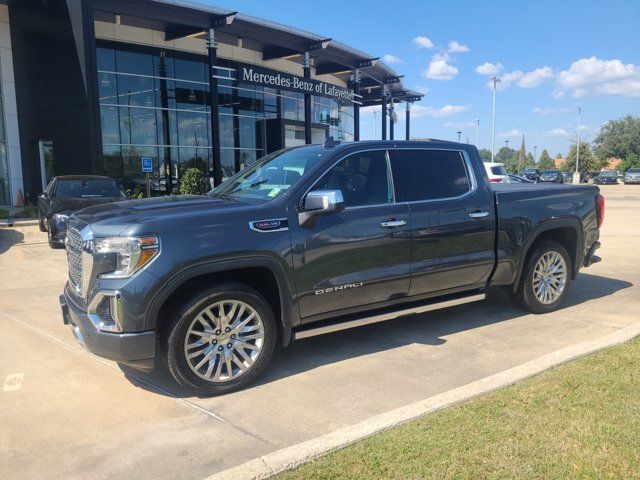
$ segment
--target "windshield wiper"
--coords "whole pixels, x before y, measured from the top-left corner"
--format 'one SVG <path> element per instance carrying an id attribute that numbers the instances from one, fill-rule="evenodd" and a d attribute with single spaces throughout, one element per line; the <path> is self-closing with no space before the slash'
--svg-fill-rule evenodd
<path id="1" fill-rule="evenodd" d="M 263 179 L 255 182 L 251 184 L 246 188 L 237 188 L 228 193 L 231 193 L 229 194 L 237 192 L 249 190 L 254 188 L 269 181 L 269 179 Z"/>

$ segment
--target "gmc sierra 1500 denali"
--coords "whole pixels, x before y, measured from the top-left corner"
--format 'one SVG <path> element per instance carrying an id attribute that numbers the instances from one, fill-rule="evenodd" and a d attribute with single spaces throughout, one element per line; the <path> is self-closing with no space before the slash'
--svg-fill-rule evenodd
<path id="1" fill-rule="evenodd" d="M 70 324 L 78 340 L 95 354 L 148 371 L 162 359 L 177 382 L 200 394 L 218 394 L 240 388 L 256 378 L 270 362 L 276 344 L 416 313 L 482 300 L 488 286 L 506 286 L 521 307 L 539 314 L 559 308 L 580 268 L 600 259 L 595 256 L 605 202 L 596 186 L 490 184 L 475 146 L 442 141 L 374 141 L 338 144 L 330 139 L 325 144 L 293 148 L 270 154 L 231 178 L 205 196 L 174 196 L 120 202 L 87 208 L 69 218 L 67 240 L 69 279 L 61 300 L 64 322 Z"/>

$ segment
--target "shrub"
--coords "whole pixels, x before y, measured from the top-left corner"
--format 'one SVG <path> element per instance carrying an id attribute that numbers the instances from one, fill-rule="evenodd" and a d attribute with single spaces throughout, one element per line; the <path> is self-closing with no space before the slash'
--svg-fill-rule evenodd
<path id="1" fill-rule="evenodd" d="M 180 180 L 180 193 L 184 195 L 191 194 L 195 194 L 200 195 L 206 193 L 206 180 L 202 172 L 196 168 L 189 168 L 184 173 L 184 174 Z"/>
<path id="2" fill-rule="evenodd" d="M 9 213 L 8 211 L 4 209 L 0 209 L 0 219 L 5 219 L 9 218 Z"/>

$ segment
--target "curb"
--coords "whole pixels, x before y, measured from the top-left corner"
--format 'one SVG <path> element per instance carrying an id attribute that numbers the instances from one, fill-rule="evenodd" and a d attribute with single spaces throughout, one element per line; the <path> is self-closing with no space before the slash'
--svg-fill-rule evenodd
<path id="1" fill-rule="evenodd" d="M 19 226 L 37 226 L 39 222 L 38 219 L 31 219 L 11 218 L 14 227 Z M 5 227 L 9 227 L 9 219 L 0 220 L 0 226 Z"/>
<path id="2" fill-rule="evenodd" d="M 640 321 L 606 336 L 561 349 L 520 365 L 460 387 L 376 416 L 359 423 L 298 444 L 289 446 L 212 475 L 204 480 L 237 480 L 264 479 L 285 471 L 290 470 L 333 451 L 346 447 L 373 435 L 456 404 L 513 384 L 565 363 L 606 348 L 622 344 L 640 336 Z"/>

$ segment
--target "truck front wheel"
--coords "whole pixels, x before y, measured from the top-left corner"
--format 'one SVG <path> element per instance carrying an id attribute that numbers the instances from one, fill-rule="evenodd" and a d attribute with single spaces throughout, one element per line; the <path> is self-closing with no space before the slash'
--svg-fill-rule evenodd
<path id="1" fill-rule="evenodd" d="M 256 291 L 244 285 L 236 283 L 222 283 L 196 294 L 182 305 L 173 319 L 165 328 L 163 345 L 169 370 L 177 382 L 198 394 L 213 395 L 225 393 L 242 388 L 257 378 L 270 361 L 275 348 L 277 332 L 274 314 L 268 302 Z"/>
<path id="2" fill-rule="evenodd" d="M 514 295 L 514 299 L 521 307 L 534 313 L 546 313 L 557 309 L 567 295 L 571 281 L 571 261 L 567 251 L 563 245 L 557 242 L 549 240 L 542 242 L 535 246 L 532 252 L 528 257 L 527 262 L 523 270 L 519 286 Z"/>

